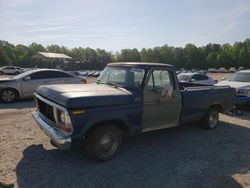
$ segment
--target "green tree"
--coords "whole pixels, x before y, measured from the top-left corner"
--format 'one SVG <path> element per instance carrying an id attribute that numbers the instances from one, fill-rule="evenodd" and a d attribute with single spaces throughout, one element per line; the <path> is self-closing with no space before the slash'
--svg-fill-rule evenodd
<path id="1" fill-rule="evenodd" d="M 0 66 L 10 65 L 11 63 L 11 61 L 5 53 L 3 49 L 1 47 L 0 49 Z"/>

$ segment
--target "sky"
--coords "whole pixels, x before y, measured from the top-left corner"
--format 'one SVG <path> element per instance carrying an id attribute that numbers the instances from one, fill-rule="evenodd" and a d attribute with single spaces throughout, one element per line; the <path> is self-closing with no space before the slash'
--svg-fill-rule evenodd
<path id="1" fill-rule="evenodd" d="M 63 45 L 69 48 L 80 47 L 102 48 L 110 51 L 114 51 L 126 48 L 151 48 L 157 46 L 167 45 L 177 47 L 182 47 L 189 43 L 201 46 L 211 43 L 228 43 L 232 44 L 237 41 L 244 41 L 246 38 L 250 38 L 250 0 L 143 0 L 52 0 L 0 0 L 0 40 L 5 40 L 11 43 L 28 45 L 34 42 L 47 46 L 53 44 Z"/>

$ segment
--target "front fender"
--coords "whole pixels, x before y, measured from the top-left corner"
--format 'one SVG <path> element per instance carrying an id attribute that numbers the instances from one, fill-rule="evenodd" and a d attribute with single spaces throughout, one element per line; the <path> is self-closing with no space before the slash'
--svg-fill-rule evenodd
<path id="1" fill-rule="evenodd" d="M 139 132 L 142 128 L 142 107 L 138 105 L 128 105 L 126 106 L 111 107 L 101 108 L 95 109 L 95 108 L 87 110 L 86 109 L 87 113 L 79 115 L 71 115 L 71 120 L 73 125 L 74 131 L 72 135 L 72 139 L 77 139 L 84 138 L 86 135 L 87 131 L 91 129 L 94 126 L 103 122 L 109 121 L 113 121 L 118 120 L 124 122 L 126 125 L 130 133 Z"/>

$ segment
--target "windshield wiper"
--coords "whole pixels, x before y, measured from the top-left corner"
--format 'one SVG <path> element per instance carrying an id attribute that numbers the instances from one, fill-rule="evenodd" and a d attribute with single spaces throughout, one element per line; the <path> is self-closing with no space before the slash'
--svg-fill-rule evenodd
<path id="1" fill-rule="evenodd" d="M 105 84 L 112 86 L 116 88 L 120 87 L 122 87 L 111 82 L 106 82 Z"/>
<path id="2" fill-rule="evenodd" d="M 102 82 L 99 80 L 98 79 L 95 83 L 99 84 L 103 84 L 115 87 L 116 88 L 123 87 L 123 86 L 115 84 L 111 82 Z"/>

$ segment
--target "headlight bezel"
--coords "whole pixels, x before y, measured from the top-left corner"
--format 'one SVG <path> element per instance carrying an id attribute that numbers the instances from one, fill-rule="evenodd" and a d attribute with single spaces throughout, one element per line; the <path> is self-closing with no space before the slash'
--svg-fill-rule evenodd
<path id="1" fill-rule="evenodd" d="M 73 133 L 73 128 L 72 124 L 71 119 L 67 110 L 62 108 L 58 108 L 54 107 L 54 117 L 56 121 L 55 126 L 58 130 L 63 132 L 63 134 L 70 135 Z"/>
<path id="2" fill-rule="evenodd" d="M 239 89 L 238 92 L 238 94 L 250 96 L 250 89 Z"/>

